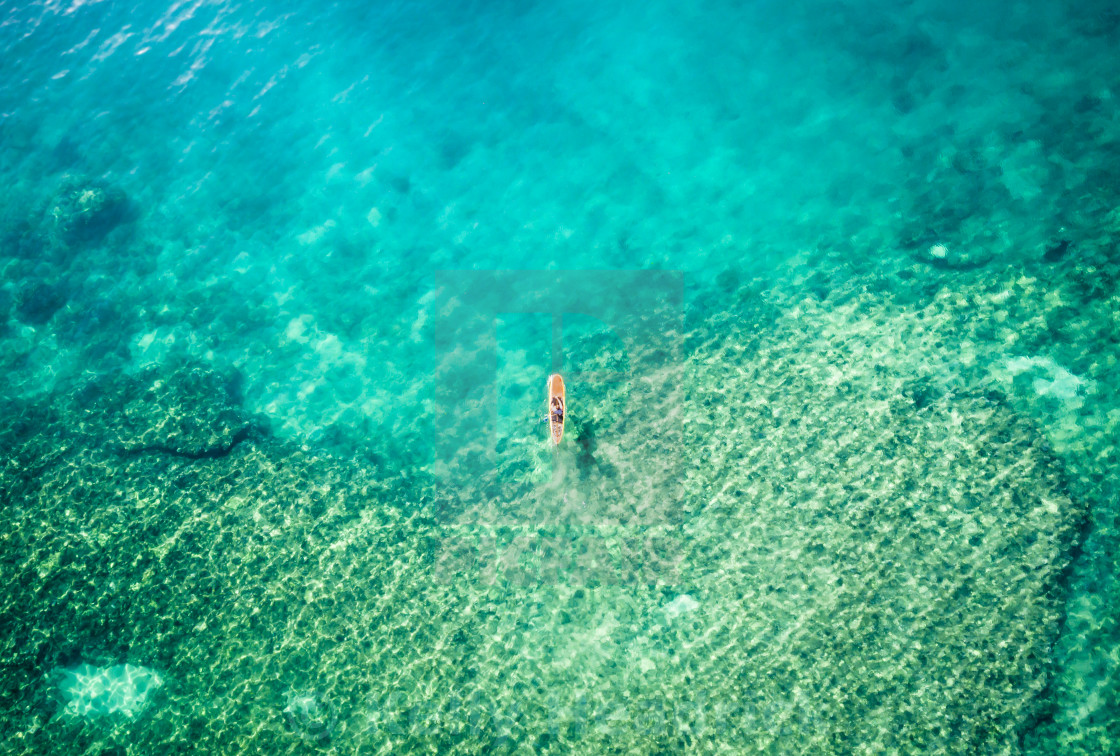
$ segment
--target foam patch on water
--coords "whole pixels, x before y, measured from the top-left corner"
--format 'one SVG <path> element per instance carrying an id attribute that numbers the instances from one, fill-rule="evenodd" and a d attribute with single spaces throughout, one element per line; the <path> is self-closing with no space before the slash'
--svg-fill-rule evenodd
<path id="1" fill-rule="evenodd" d="M 84 663 L 73 668 L 59 670 L 63 676 L 59 689 L 67 701 L 62 711 L 67 716 L 91 718 L 119 713 L 131 718 L 137 715 L 146 707 L 155 691 L 163 685 L 163 678 L 153 670 L 141 666 L 122 664 L 107 668 L 100 668 Z"/>
<path id="2" fill-rule="evenodd" d="M 1040 374 L 1032 381 L 1032 387 L 1037 395 L 1050 397 L 1063 401 L 1078 401 L 1079 393 L 1087 388 L 1087 382 L 1047 357 L 1014 357 L 1006 360 L 1005 365 L 1011 375 L 1015 376 L 1025 372 L 1037 370 Z"/>
<path id="3" fill-rule="evenodd" d="M 693 598 L 686 594 L 681 594 L 664 607 L 664 612 L 669 619 L 673 619 L 682 615 L 693 611 L 699 608 L 700 604 Z"/>

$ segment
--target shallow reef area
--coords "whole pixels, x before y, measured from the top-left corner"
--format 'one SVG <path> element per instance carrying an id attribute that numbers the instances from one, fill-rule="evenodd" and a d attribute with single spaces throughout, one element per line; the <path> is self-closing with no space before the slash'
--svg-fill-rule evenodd
<path id="1" fill-rule="evenodd" d="M 1014 752 L 1054 739 L 1077 676 L 1063 676 L 1069 587 L 1099 481 L 1062 442 L 1063 402 L 1007 370 L 1007 356 L 965 332 L 990 326 L 992 313 L 1034 296 L 1020 270 L 1005 285 L 978 282 L 912 301 L 854 285 L 837 287 L 826 301 L 780 285 L 742 284 L 735 307 L 694 315 L 684 336 L 686 355 L 632 381 L 583 395 L 566 444 L 553 457 L 529 421 L 492 456 L 460 459 L 481 471 L 453 488 L 423 466 L 390 474 L 377 465 L 275 436 L 240 404 L 238 381 L 189 361 L 88 381 L 39 401 L 11 400 L 2 413 L 0 487 L 9 494 L 3 534 L 5 708 L 0 729 L 5 747 L 30 752 L 176 751 L 513 753 L 804 752 Z M 135 717 L 68 717 L 49 669 L 85 664 L 104 669 L 124 662 L 149 668 L 163 681 L 157 695 Z M 602 344 L 585 347 L 607 361 L 618 358 Z"/>

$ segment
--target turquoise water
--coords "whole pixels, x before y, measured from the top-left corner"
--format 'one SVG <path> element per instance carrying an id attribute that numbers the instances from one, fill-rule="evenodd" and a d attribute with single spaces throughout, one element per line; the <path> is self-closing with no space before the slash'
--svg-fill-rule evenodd
<path id="1" fill-rule="evenodd" d="M 1120 420 L 1120 15 L 1111 3 L 775 2 L 678 4 L 226 3 L 0 2 L 0 581 L 0 742 L 8 753 L 332 752 L 343 753 L 1120 753 L 1120 505 L 1116 464 Z M 570 413 L 563 443 L 553 450 L 542 423 L 546 377 L 565 375 Z"/>

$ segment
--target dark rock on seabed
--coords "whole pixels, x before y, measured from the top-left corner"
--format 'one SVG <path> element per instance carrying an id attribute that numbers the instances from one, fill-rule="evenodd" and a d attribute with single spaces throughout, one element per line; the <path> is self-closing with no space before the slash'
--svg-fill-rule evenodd
<path id="1" fill-rule="evenodd" d="M 45 222 L 47 234 L 53 243 L 60 247 L 71 249 L 97 243 L 106 237 L 114 228 L 128 217 L 129 207 L 127 198 L 122 190 L 103 180 L 77 177 L 66 178 L 46 210 Z"/>

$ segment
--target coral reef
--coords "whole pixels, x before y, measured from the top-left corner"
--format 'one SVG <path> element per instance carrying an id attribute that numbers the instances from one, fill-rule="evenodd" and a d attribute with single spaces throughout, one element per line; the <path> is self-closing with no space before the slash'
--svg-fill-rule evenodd
<path id="1" fill-rule="evenodd" d="M 50 321 L 57 311 L 66 305 L 68 297 L 63 286 L 42 281 L 33 281 L 17 291 L 15 312 L 18 319 L 23 322 L 33 325 L 43 325 Z"/>

